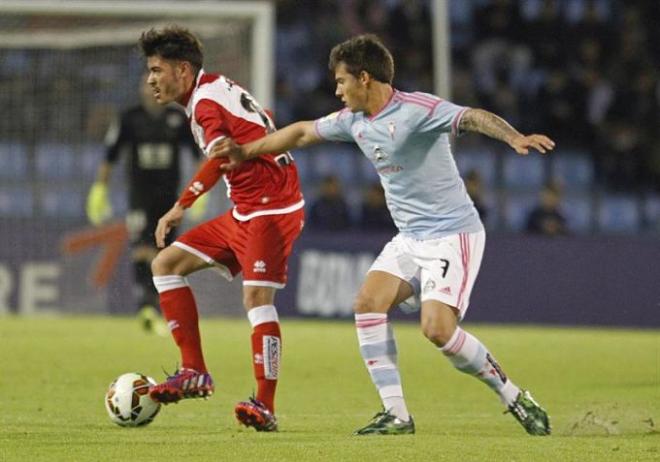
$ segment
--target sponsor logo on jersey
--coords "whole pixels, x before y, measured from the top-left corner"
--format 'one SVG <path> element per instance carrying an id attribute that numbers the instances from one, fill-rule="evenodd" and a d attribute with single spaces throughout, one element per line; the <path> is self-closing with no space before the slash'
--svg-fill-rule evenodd
<path id="1" fill-rule="evenodd" d="M 262 345 L 263 349 L 264 363 L 264 375 L 266 379 L 274 380 L 278 378 L 279 373 L 281 345 L 279 337 L 271 336 L 264 336 Z"/>
<path id="2" fill-rule="evenodd" d="M 387 160 L 389 157 L 381 148 L 380 146 L 376 145 L 373 150 L 373 155 L 376 162 L 381 162 Z"/>
<path id="3" fill-rule="evenodd" d="M 265 273 L 266 271 L 266 263 L 262 260 L 256 260 L 253 266 L 253 271 L 256 273 Z"/>
<path id="4" fill-rule="evenodd" d="M 404 167 L 397 165 L 390 165 L 392 166 L 388 166 L 382 167 L 377 169 L 378 173 L 384 176 L 402 171 Z"/>
<path id="5" fill-rule="evenodd" d="M 429 279 L 425 284 L 423 288 L 423 292 L 427 292 L 431 291 L 435 289 L 436 285 L 435 281 Z"/>

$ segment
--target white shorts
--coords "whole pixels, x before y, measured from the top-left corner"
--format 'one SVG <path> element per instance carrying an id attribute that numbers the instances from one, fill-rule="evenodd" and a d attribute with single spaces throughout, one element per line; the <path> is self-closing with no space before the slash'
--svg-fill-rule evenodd
<path id="1" fill-rule="evenodd" d="M 443 238 L 420 241 L 400 234 L 394 237 L 383 249 L 369 270 L 387 272 L 409 283 L 421 301 L 436 300 L 458 309 L 460 318 L 463 318 L 469 304 L 469 299 L 481 264 L 485 243 L 485 231 L 455 234 Z"/>

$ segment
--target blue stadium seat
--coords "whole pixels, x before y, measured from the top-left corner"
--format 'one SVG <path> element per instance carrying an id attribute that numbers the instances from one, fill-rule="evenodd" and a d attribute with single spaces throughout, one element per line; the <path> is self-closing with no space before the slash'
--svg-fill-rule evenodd
<path id="1" fill-rule="evenodd" d="M 487 230 L 494 230 L 498 229 L 501 220 L 500 219 L 497 191 L 484 185 L 482 192 L 482 201 L 486 211 L 486 215 L 482 220 Z"/>
<path id="2" fill-rule="evenodd" d="M 552 154 L 550 158 L 552 178 L 558 180 L 562 185 L 566 191 L 585 191 L 590 190 L 594 182 L 594 166 L 591 157 L 587 151 L 575 150 L 573 151 L 559 151 Z"/>
<path id="3" fill-rule="evenodd" d="M 116 187 L 112 187 L 110 193 L 110 199 L 112 206 L 113 212 L 113 216 L 118 217 L 125 216 L 128 212 L 128 195 L 125 189 Z"/>
<path id="4" fill-rule="evenodd" d="M 636 197 L 631 195 L 604 195 L 601 198 L 597 214 L 598 227 L 600 231 L 607 233 L 634 233 L 639 231 L 640 227 L 640 204 Z"/>
<path id="5" fill-rule="evenodd" d="M 39 200 L 41 212 L 44 216 L 55 218 L 82 218 L 85 214 L 84 206 L 85 196 L 77 187 L 69 185 L 59 185 L 54 185 L 42 186 L 39 196 Z"/>
<path id="6" fill-rule="evenodd" d="M 35 150 L 37 173 L 38 178 L 52 180 L 66 180 L 75 178 L 79 179 L 79 165 L 77 165 L 79 158 L 74 151 L 73 146 L 61 143 L 43 143 L 37 145 Z"/>
<path id="7" fill-rule="evenodd" d="M 346 185 L 354 183 L 359 180 L 357 165 L 357 155 L 354 150 L 343 146 L 335 145 L 322 146 L 307 154 L 313 156 L 313 169 L 316 178 L 322 178 L 329 175 L 333 175 L 339 178 L 342 184 Z"/>
<path id="8" fill-rule="evenodd" d="M 503 158 L 503 177 L 504 185 L 507 189 L 522 190 L 539 190 L 546 181 L 546 167 L 548 164 L 548 159 L 536 153 L 531 153 L 527 156 L 519 156 L 512 152 L 507 152 Z"/>
<path id="9" fill-rule="evenodd" d="M 518 232 L 526 230 L 527 221 L 529 214 L 538 202 L 538 195 L 533 193 L 508 193 L 505 198 L 503 205 L 503 210 L 504 226 L 506 230 Z"/>
<path id="10" fill-rule="evenodd" d="M 77 170 L 82 176 L 85 181 L 92 182 L 95 178 L 99 166 L 105 157 L 106 148 L 103 144 L 95 143 L 89 143 L 87 144 L 83 144 L 80 149 L 81 156 L 80 157 L 80 165 Z"/>
<path id="11" fill-rule="evenodd" d="M 643 206 L 644 220 L 646 228 L 653 231 L 660 231 L 660 193 L 649 193 L 644 199 Z"/>
<path id="12" fill-rule="evenodd" d="M 28 171 L 27 149 L 24 144 L 17 142 L 0 142 L 0 177 L 20 181 L 26 178 Z"/>
<path id="13" fill-rule="evenodd" d="M 593 198 L 591 194 L 585 193 L 566 193 L 563 197 L 561 202 L 560 209 L 567 221 L 567 226 L 570 232 L 581 234 L 588 233 L 592 231 L 594 219 L 594 215 Z"/>
<path id="14" fill-rule="evenodd" d="M 358 223 L 360 217 L 362 204 L 364 199 L 364 195 L 363 188 L 357 184 L 356 186 L 350 187 L 344 189 L 344 196 L 348 205 L 352 223 L 354 224 Z"/>
<path id="15" fill-rule="evenodd" d="M 458 149 L 454 156 L 458 169 L 462 177 L 472 170 L 478 171 L 484 185 L 490 187 L 494 186 L 497 180 L 497 161 L 498 155 L 485 146 L 474 149 Z"/>
<path id="16" fill-rule="evenodd" d="M 306 150 L 303 151 L 293 152 L 292 153 L 298 172 L 301 183 L 312 181 L 313 172 L 312 171 L 312 162 L 313 164 L 312 154 Z"/>
<path id="17" fill-rule="evenodd" d="M 34 208 L 34 199 L 32 189 L 30 185 L 19 185 L 21 186 L 5 187 L 0 188 L 0 217 L 23 218 L 33 217 Z"/>

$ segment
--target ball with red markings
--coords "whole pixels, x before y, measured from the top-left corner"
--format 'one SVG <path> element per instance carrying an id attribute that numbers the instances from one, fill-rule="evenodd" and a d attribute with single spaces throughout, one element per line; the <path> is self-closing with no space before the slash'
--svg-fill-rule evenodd
<path id="1" fill-rule="evenodd" d="M 160 410 L 160 404 L 152 400 L 149 395 L 149 388 L 156 384 L 155 379 L 139 373 L 125 373 L 113 381 L 110 385 L 105 397 L 105 406 L 111 420 L 118 425 L 126 427 L 134 427 L 147 425 L 152 422 Z"/>

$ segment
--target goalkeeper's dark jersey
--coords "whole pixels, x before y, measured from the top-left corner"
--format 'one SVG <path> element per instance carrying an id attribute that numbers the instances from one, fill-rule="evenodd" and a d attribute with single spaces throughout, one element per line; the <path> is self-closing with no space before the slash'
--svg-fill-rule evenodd
<path id="1" fill-rule="evenodd" d="M 189 150 L 196 159 L 200 157 L 199 151 L 190 132 L 190 127 L 185 113 L 170 106 L 157 114 L 150 113 L 140 105 L 125 111 L 117 122 L 110 128 L 106 137 L 107 153 L 106 160 L 110 163 L 116 163 L 121 156 L 126 156 L 128 172 L 129 202 L 130 208 L 147 208 L 156 203 L 165 203 L 171 206 L 177 199 L 180 176 L 180 155 L 183 150 Z"/>

